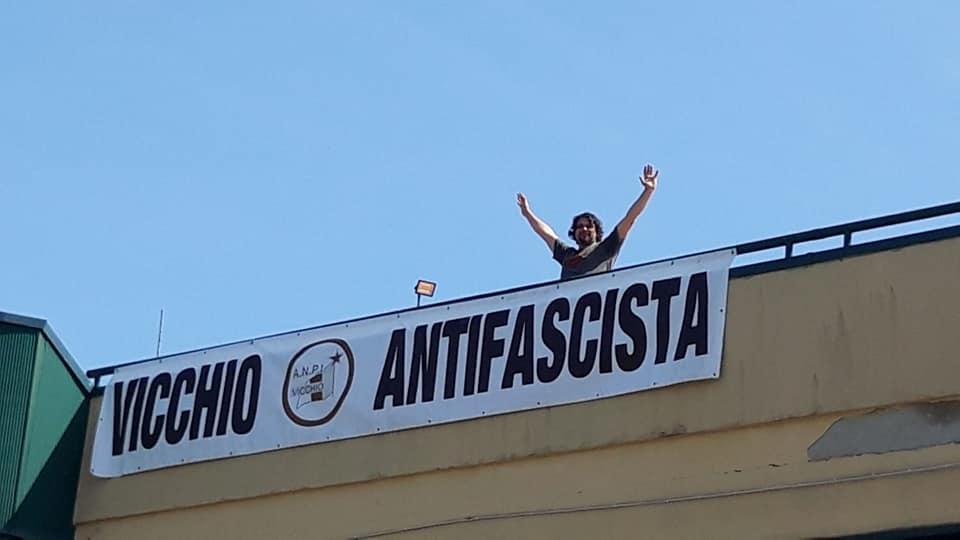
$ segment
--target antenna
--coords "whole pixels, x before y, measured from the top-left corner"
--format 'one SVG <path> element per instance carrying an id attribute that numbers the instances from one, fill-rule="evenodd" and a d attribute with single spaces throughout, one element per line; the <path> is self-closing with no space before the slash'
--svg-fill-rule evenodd
<path id="1" fill-rule="evenodd" d="M 163 309 L 161 309 L 160 312 L 158 332 L 157 340 L 156 353 L 156 357 L 160 357 L 160 350 L 162 333 L 163 323 Z"/>

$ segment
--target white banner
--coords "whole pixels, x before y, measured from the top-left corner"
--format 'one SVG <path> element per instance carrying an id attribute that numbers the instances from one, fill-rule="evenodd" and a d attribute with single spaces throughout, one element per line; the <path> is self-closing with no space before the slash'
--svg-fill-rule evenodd
<path id="1" fill-rule="evenodd" d="M 95 476 L 110 477 L 182 464 L 602 398 L 720 376 L 728 275 L 734 252 L 727 250 L 605 274 L 218 347 L 118 368 L 105 390 L 94 443 L 91 471 Z"/>

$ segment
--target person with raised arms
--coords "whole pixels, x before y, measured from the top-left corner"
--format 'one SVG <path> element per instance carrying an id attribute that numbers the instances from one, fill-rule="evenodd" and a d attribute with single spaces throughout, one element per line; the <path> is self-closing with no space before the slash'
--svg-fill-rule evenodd
<path id="1" fill-rule="evenodd" d="M 561 280 L 608 271 L 612 269 L 621 248 L 636 219 L 642 212 L 656 189 L 659 172 L 650 164 L 646 164 L 640 179 L 644 189 L 609 235 L 605 239 L 602 221 L 591 212 L 584 212 L 574 217 L 567 235 L 576 242 L 577 247 L 570 246 L 562 241 L 551 227 L 534 214 L 525 195 L 521 193 L 517 193 L 517 203 L 523 216 L 552 252 L 554 258 L 561 266 Z"/>

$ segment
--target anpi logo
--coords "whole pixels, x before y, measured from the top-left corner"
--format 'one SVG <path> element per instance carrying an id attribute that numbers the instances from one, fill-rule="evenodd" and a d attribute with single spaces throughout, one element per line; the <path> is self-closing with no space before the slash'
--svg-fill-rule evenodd
<path id="1" fill-rule="evenodd" d="M 351 386 L 354 373 L 354 360 L 352 352 L 346 342 L 340 339 L 328 339 L 304 347 L 292 358 L 288 367 L 283 388 L 283 406 L 288 417 L 295 423 L 302 426 L 317 426 L 327 423 L 335 416 L 342 404 Z"/>

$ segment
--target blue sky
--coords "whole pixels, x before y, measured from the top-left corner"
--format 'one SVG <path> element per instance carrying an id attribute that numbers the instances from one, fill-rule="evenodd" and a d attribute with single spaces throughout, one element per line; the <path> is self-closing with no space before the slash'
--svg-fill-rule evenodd
<path id="1" fill-rule="evenodd" d="M 84 369 L 139 359 L 154 354 L 159 309 L 165 309 L 163 352 L 171 353 L 407 307 L 415 303 L 412 287 L 419 277 L 439 282 L 438 299 L 443 300 L 556 278 L 560 269 L 517 211 L 514 193 L 524 190 L 537 213 L 563 234 L 573 213 L 591 209 L 613 226 L 641 190 L 637 177 L 648 160 L 661 170 L 660 187 L 620 253 L 620 265 L 631 264 L 960 199 L 955 163 L 960 136 L 960 2 L 933 2 L 410 2 L 6 3 L 0 17 L 0 210 L 5 231 L 0 268 L 0 310 L 46 318 Z"/>

